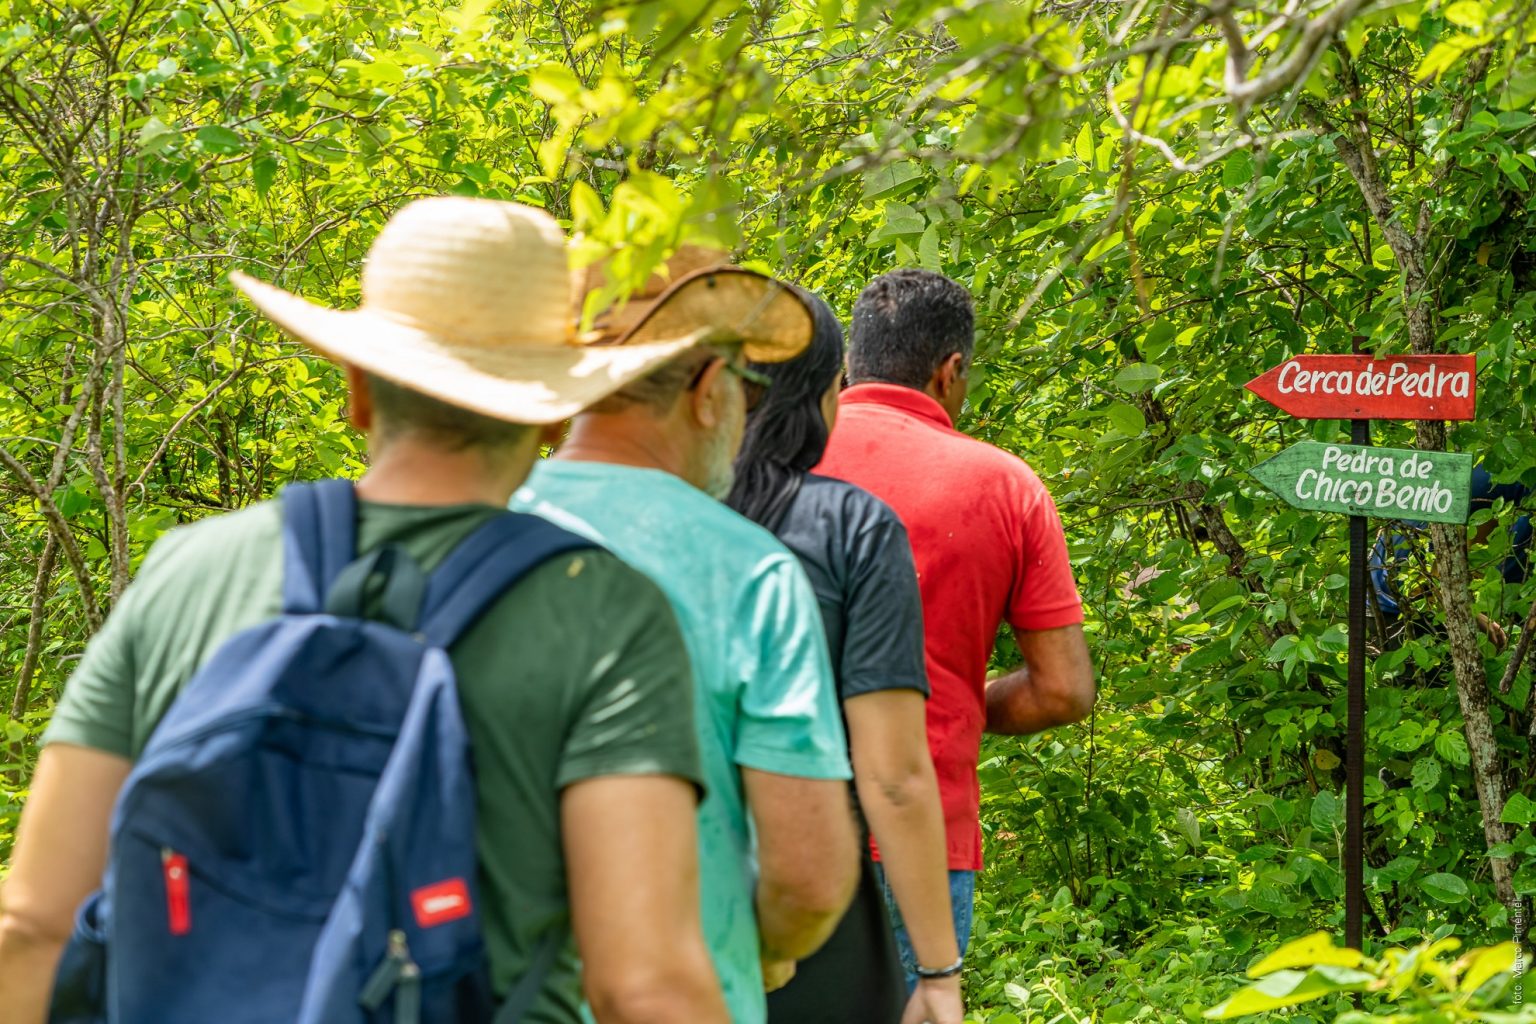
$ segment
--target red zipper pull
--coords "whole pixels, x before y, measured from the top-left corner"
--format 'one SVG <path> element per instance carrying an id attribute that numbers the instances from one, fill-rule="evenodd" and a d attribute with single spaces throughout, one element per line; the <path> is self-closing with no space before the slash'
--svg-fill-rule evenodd
<path id="1" fill-rule="evenodd" d="M 171 934 L 177 936 L 187 935 L 191 929 L 191 915 L 188 862 L 185 856 L 166 848 L 162 850 L 163 872 L 166 890 L 168 921 Z"/>

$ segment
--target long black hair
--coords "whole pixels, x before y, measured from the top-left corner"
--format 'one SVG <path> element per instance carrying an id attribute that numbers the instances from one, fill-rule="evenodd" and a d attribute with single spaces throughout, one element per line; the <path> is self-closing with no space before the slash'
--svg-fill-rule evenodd
<path id="1" fill-rule="evenodd" d="M 748 364 L 773 381 L 747 416 L 743 445 L 734 463 L 735 481 L 725 504 L 769 530 L 776 530 L 790 506 L 806 474 L 821 460 L 830 435 L 821 410 L 821 398 L 841 374 L 843 361 L 843 329 L 836 315 L 824 300 L 812 293 L 796 289 L 813 312 L 813 338 L 803 353 L 786 362 Z"/>

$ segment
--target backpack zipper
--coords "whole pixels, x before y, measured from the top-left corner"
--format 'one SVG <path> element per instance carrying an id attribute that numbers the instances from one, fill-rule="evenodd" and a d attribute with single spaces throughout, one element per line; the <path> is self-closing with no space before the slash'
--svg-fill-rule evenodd
<path id="1" fill-rule="evenodd" d="M 419 1024 L 421 1000 L 421 970 L 411 957 L 406 934 L 403 930 L 396 929 L 389 932 L 385 957 L 367 980 L 359 997 L 359 1003 L 369 1011 L 377 1010 L 389 997 L 392 992 L 395 996 L 394 1024 Z"/>

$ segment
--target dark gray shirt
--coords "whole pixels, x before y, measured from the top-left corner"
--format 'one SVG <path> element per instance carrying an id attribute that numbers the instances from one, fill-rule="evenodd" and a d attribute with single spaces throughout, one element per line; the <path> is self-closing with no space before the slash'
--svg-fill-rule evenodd
<path id="1" fill-rule="evenodd" d="M 857 486 L 831 478 L 807 475 L 775 534 L 797 556 L 811 582 L 821 610 L 841 700 L 884 690 L 911 689 L 927 694 L 921 600 L 913 559 L 904 526 L 889 506 Z M 799 963 L 794 980 L 768 996 L 770 1024 L 894 1024 L 901 1018 L 907 996 L 901 964 L 875 868 L 866 849 L 860 882 L 852 904 L 830 939 L 813 955 Z"/>
<path id="2" fill-rule="evenodd" d="M 921 598 L 906 530 L 894 512 L 871 493 L 843 481 L 808 474 L 775 534 L 797 556 L 811 582 L 820 607 L 841 699 L 886 689 L 915 689 L 927 694 Z"/>

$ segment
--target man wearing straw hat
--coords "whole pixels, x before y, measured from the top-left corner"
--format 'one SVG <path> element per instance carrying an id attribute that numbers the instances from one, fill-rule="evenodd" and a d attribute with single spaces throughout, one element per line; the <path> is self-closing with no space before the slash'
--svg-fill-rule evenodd
<path id="1" fill-rule="evenodd" d="M 851 775 L 817 601 L 796 559 L 773 536 L 717 501 L 728 492 L 754 376 L 742 362 L 791 359 L 810 342 L 811 311 L 784 285 L 764 294 L 759 276 L 720 263 L 717 255 L 687 248 L 622 308 L 598 319 L 596 333 L 619 347 L 690 333 L 708 344 L 678 356 L 580 414 L 555 458 L 538 464 L 515 504 L 598 541 L 653 578 L 671 599 L 688 645 L 696 680 L 697 720 L 708 794 L 699 811 L 701 887 L 705 934 L 735 1023 L 760 1024 L 766 1017 L 765 988 L 784 984 L 794 964 L 824 943 L 851 899 L 858 867 L 857 842 L 845 786 Z"/>
<path id="2" fill-rule="evenodd" d="M 552 935 L 564 947 L 526 1021 L 574 1024 L 584 997 L 600 1022 L 727 1021 L 699 924 L 695 816 L 700 770 L 686 651 L 665 597 L 651 582 L 604 551 L 589 549 L 552 557 L 507 591 L 450 648 L 476 768 L 481 906 L 494 988 L 503 995 Z M 600 349 L 576 343 L 565 239 L 552 218 L 527 206 L 483 200 L 439 197 L 408 204 L 386 224 L 369 252 L 359 310 L 334 311 L 239 274 L 234 282 L 272 321 L 345 367 L 352 422 L 369 437 L 371 467 L 357 485 L 359 551 L 395 544 L 429 570 L 477 526 L 500 514 L 538 455 L 539 425 L 557 422 L 673 361 L 696 344 L 690 333 Z M 101 878 L 113 801 L 132 763 L 181 687 L 222 641 L 281 610 L 283 541 L 280 503 L 269 502 L 172 531 L 153 550 L 70 680 L 45 740 L 0 908 L 0 1022 L 35 1024 L 43 1019 L 54 969 L 77 906 Z"/>

